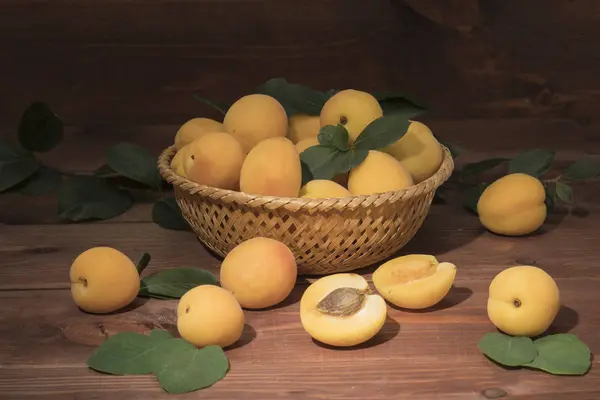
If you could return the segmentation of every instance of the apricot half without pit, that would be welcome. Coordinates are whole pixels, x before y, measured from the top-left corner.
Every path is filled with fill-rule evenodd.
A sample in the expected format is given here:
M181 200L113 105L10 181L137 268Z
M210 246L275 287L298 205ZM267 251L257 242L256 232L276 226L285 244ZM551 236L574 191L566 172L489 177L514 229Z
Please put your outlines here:
M456 266L448 262L439 263L435 256L422 254L413 254L399 257L390 260L378 267L372 276L373 283L379 293L388 301L398 307L409 309L422 309L430 307L440 302L450 291L456 275Z
M353 273L340 273L322 277L311 284L304 293L300 302L300 315L303 328L313 339L328 345L340 347L347 347L357 345L374 337L384 326L387 315L387 306L384 299L380 295L371 293L367 280L361 276Z

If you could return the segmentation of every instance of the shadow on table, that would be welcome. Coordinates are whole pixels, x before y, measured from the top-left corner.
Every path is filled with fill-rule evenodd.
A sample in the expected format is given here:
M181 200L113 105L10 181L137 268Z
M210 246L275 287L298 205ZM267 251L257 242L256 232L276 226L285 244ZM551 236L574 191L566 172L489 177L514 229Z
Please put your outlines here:
M247 345L251 342L257 337L257 333L255 329L251 326L245 323L240 339L224 350L228 350L226 351L237 349L243 347Z
M562 305L557 316L552 324L546 333L546 334L567 333L577 326L579 322L579 316L577 311L567 306Z
M315 344L323 348L339 351L372 348L387 342L395 338L400 331L400 324L387 315L385 323L381 330L372 338L358 345L347 347L338 347L325 344L313 339L312 340Z
M388 305L395 310L412 313L426 313L444 310L458 305L469 299L472 296L473 292L470 288L464 287L459 287L453 286L449 292L440 302L433 306L428 308L422 309L408 309L396 306L388 302Z

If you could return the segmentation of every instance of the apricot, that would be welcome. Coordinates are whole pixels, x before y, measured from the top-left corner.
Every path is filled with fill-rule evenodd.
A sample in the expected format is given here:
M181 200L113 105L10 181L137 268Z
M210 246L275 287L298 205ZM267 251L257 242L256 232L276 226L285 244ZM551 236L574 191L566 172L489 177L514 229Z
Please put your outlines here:
M194 287L185 293L180 299L177 306L177 328L180 335L183 339L198 347L203 347L211 345L215 345L225 348L237 342L242 335L245 322L245 316L241 307L231 292L219 286L207 284Z
M285 110L281 104L274 98L270 96L262 94L251 94L242 97L232 104L225 115L223 123L226 130L240 141L245 152L247 153L256 145L260 142L266 139L276 137L286 137L288 126L288 118Z
M184 153L185 157L182 162L185 175L188 179L197 183L223 189L229 189L233 190L237 188L239 182L241 170L244 160L245 154L239 141L229 134L224 132L212 132L207 134L187 145Z
M545 202L545 188L541 181L534 177L523 173L513 173L497 179L484 190L477 203L477 210L481 224L490 231L499 235L518 236L529 234L539 229L545 221L547 214L547 210Z
M315 137L310 137L301 140L296 143L295 146L299 154L300 153L301 153L308 148L314 146L319 145L319 140Z
M348 178L348 190L354 195L363 195L380 193L404 189L413 185L413 181L412 177L408 171L399 161L389 154L375 150L370 150L364 161L354 168L350 170Z
M315 180L312 180L306 183L300 190L300 198L323 198L346 197L351 196L351 193L345 188L341 185L331 180L324 180L319 179Z
M374 337L384 326L387 316L387 306L384 299L377 294L371 293L368 283L364 277L354 273L339 273L320 278L311 284L304 292L300 302L300 313L301 323L306 332L315 340L332 346L343 347L358 345Z
M344 125L348 132L349 136L349 143L352 144L364 129L368 125L376 119L383 116L383 111L377 99L369 93L362 91L351 89L347 89L338 92L327 100L322 109L320 115L320 123L321 127L328 125L337 125L338 123Z
M234 247L225 257L220 268L220 281L222 286L231 291L241 306L248 309L260 309L273 306L280 303L288 297L296 283L297 275L297 265L292 251L282 242L267 237L254 237L243 242Z
M187 178L186 173L184 167L184 160L187 159L189 150L192 148L188 143L180 148L172 159L170 164L171 168L174 172L176 174L182 177Z
M411 121L408 129L404 136L394 143L384 148L383 150L398 159L410 173L415 183L419 183L431 177L439 168L443 160L443 150L441 145L432 132L425 124L417 121Z
M299 154L291 141L284 137L273 137L258 143L247 155L241 169L240 180L240 190L245 193L271 196L288 197L297 197L302 183L302 174Z
M174 144L176 148L180 149L187 144L199 138L207 132L224 132L225 129L222 123L209 118L199 117L201 118L194 118L184 123L178 130L175 136Z
M433 255L413 254L397 257L386 262L376 269L372 276L373 283L379 293L388 301L398 307L409 309L423 309L431 307L440 302L449 292L453 284L456 273L456 266L448 262L439 263Z
M320 129L320 116L314 116L302 114L295 114L289 117L287 137L294 143L296 144L302 140L309 138L316 138Z
M82 310L92 313L108 313L119 310L130 304L137 297L140 287L140 278L135 264L130 258L118 250L110 247L93 247L83 252L76 257L70 268L71 293L74 301Z

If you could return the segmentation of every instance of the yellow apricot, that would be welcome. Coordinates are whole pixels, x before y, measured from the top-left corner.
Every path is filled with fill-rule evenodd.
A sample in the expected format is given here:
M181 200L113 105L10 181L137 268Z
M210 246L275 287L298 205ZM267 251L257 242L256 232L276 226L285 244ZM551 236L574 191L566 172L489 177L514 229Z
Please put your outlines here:
M302 114L295 114L289 117L288 129L287 136L292 142L296 144L302 140L309 138L316 138L320 129L320 117Z
M199 117L201 118L194 118L184 123L178 130L175 136L174 145L179 149L191 142L199 138L207 132L224 132L225 129L222 123L209 118Z
M419 183L431 177L439 168L443 159L443 150L441 145L427 126L421 122L415 121L411 121L408 129L404 136L394 143L384 148L383 150L398 159L410 173L415 183Z
M365 278L355 273L339 273L320 278L311 284L304 292L300 302L300 313L301 323L306 332L315 340L333 346L344 347L353 346L365 342L373 337L381 330L385 323L387 315L387 306L384 299L380 295L369 293L369 285ZM333 296L342 288L349 292L341 296Z
M310 137L301 140L296 143L295 146L299 154L300 153L301 153L308 148L314 146L319 145L319 140L315 137Z
M346 197L351 196L351 193L345 188L341 185L331 180L326 180L319 179L315 180L312 180L308 182L301 188L300 193L300 198L323 198Z
M223 189L228 189L235 190L238 186L242 165L244 161L245 154L239 141L229 134L224 132L211 132L194 141L188 145L190 147L185 152L186 157L182 162L185 175L188 179L197 183Z
M337 93L327 100L322 109L320 115L320 126L343 124L349 133L349 143L353 143L363 130L368 125L376 119L383 116L383 111L379 103L375 97L369 93L362 91L351 89L346 89Z
M413 254L395 258L384 263L376 269L372 276L373 283L379 293L388 301L396 306L408 309L422 309L430 307L440 302L450 291L456 275L456 265L446 262L439 263L433 255Z
M500 235L513 236L525 235L534 232L542 226L547 216L547 210L545 202L545 188L541 181L534 177L523 173L513 173L500 178L495 181L486 188L480 197L477 204L477 210L481 224L490 231Z
M136 266L130 258L118 250L110 247L101 246L88 249L77 256L70 267L71 293L74 301L82 310L92 313L109 313L123 308L128 305L137 297L140 286L140 278Z
M291 292L296 282L297 276L297 265L292 251L282 242L264 237L254 237L243 242L234 247L225 257L220 268L220 281L222 286L231 291L242 307L249 309L259 309L273 306L285 300Z
M288 120L286 112L282 105L274 98L270 96L262 94L252 94L242 97L232 104L225 115L223 123L227 131L240 141L245 152L247 153L256 145L260 142L266 139L276 137L285 137L288 129Z
M171 168L174 172L176 174L182 177L187 178L186 173L184 167L184 160L189 156L189 152L191 148L189 143L180 148L172 159L170 164Z
M350 171L348 179L348 190L354 195L363 195L381 193L392 191L401 190L413 185L412 177L405 167L396 159L392 156L383 152L374 150L370 150L365 160Z
M241 337L245 323L245 316L241 307L230 291L215 285L205 284L193 288L186 292L180 299L177 306L177 328L180 335L183 339L198 347L203 347L211 345L215 345L225 348L237 342Z
M240 183L240 190L245 193L271 196L288 197L297 197L302 183L302 174L299 154L291 141L284 137L276 137L262 140L249 152L241 168Z

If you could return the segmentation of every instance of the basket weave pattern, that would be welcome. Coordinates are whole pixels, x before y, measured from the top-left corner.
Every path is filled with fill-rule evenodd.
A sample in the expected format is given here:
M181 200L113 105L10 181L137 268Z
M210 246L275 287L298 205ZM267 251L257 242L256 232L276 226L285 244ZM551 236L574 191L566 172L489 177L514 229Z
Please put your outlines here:
M257 236L269 237L285 243L295 255L300 275L321 275L351 271L383 260L397 252L415 235L427 216L436 189L448 179L454 167L453 159L448 149L444 148L444 159L438 171L430 178L418 184L403 190L379 194L327 199L304 199L254 195L201 185L179 176L170 167L170 163L177 150L172 145L161 153L157 162L161 176L173 186L175 197L183 215L200 241L222 258L239 243Z

